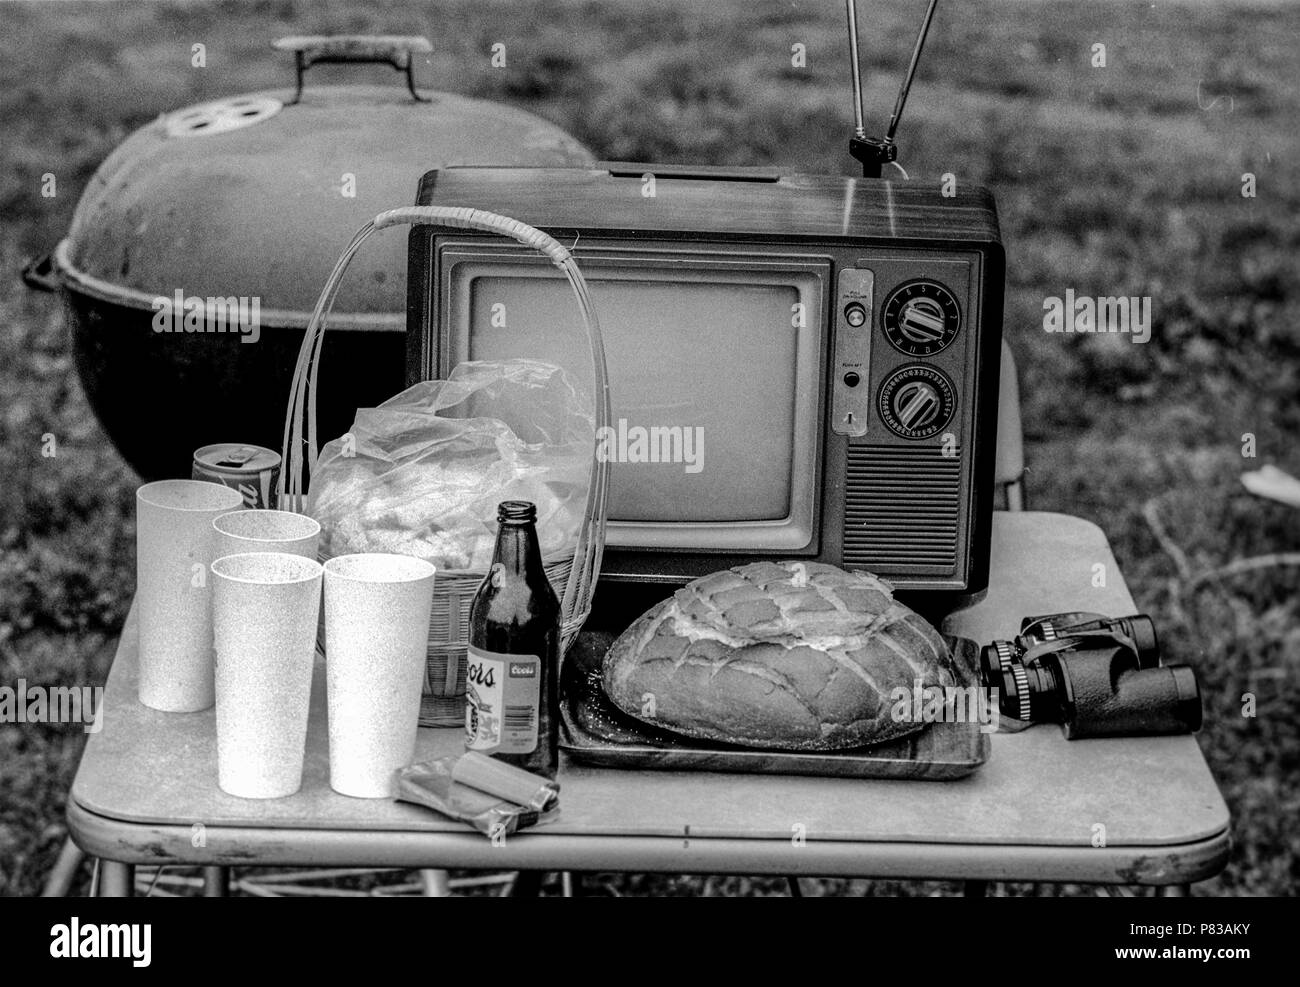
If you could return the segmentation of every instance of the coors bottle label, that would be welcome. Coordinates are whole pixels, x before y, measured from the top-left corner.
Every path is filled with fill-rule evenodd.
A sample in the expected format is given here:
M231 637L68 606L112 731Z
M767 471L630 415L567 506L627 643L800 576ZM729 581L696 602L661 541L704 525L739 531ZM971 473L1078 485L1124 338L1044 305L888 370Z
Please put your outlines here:
M528 754L537 748L540 695L540 659L536 656L502 654L469 647L467 659L466 747L487 754Z

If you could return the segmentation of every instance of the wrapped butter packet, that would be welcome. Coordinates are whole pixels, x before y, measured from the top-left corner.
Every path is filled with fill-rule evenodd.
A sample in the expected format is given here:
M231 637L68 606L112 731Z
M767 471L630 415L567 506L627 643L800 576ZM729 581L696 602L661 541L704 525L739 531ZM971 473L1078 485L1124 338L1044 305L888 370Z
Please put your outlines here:
M507 835L554 818L559 812L559 786L557 782L504 763L477 752L470 751L411 765L397 772L398 790L397 799L425 806L451 818L466 822L487 836Z

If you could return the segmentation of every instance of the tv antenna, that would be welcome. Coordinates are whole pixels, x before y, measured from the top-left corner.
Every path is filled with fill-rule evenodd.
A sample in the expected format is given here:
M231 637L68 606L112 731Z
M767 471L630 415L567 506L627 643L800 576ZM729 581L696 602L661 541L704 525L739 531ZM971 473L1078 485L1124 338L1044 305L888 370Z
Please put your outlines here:
M846 0L854 106L855 129L849 145L850 155L862 164L863 177L880 178L882 165L896 161L898 149L895 140L895 134L903 112L937 4L937 0L929 0L928 4L905 75L898 94L885 136L881 138L868 137L865 130L856 7L856 0Z

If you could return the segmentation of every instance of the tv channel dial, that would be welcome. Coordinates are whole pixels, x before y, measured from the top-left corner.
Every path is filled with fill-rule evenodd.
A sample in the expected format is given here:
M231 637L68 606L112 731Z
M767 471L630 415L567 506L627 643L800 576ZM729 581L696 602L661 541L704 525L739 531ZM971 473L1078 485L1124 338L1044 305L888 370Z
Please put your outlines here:
M908 439L924 439L935 435L949 424L955 411L955 392L951 381L942 371L925 364L912 364L897 369L881 385L878 400L879 414L888 428L901 437Z
M934 355L946 348L956 336L960 328L961 314L956 298L947 288L937 282L926 280L915 280L899 286L888 296L882 311L882 326L887 339L898 350L910 356L925 357Z

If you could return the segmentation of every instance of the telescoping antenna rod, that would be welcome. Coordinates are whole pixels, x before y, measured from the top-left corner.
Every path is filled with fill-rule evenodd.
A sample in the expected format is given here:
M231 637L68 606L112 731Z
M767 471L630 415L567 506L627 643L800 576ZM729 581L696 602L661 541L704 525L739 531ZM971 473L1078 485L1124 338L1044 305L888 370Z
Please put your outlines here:
M863 119L863 107L856 9L856 0L845 0L850 40L850 56L854 95L855 134L850 141L850 154L862 164L864 177L880 177L882 166L897 159L897 147L895 137L936 9L938 0L929 0L905 76L901 85L885 137L881 139L866 137Z
M850 59L853 93L853 106L856 138L865 139L863 96L861 77L858 32L856 18L856 0L846 0L847 21L850 40Z

